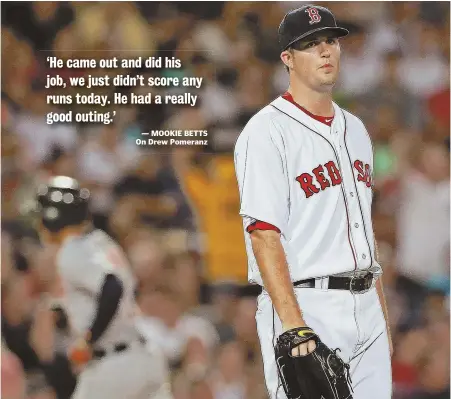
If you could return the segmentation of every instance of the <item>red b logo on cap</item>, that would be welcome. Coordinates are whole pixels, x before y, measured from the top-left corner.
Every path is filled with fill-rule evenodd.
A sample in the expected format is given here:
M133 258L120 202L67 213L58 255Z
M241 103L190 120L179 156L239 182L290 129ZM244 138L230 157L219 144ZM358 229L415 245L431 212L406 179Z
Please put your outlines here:
M319 14L318 10L315 8L309 8L305 10L308 14L310 19L309 24L313 24L317 23L321 21L321 17Z

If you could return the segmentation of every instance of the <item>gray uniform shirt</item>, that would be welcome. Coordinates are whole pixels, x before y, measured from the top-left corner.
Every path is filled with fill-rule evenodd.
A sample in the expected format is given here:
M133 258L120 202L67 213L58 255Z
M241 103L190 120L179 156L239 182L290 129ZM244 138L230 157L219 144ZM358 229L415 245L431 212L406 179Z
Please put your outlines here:
M113 274L121 280L124 289L122 298L117 312L106 331L98 341L96 346L108 349L120 342L128 342L137 338L138 334L134 322L136 311L136 304L134 298L135 279L133 275L128 261L121 247L104 232L100 230L95 230L85 235L68 238L60 248L57 258L57 267L62 281L64 306L68 314L71 325L71 334L74 338L83 335L91 325L95 317L98 304L97 299L101 291L105 278L109 274Z

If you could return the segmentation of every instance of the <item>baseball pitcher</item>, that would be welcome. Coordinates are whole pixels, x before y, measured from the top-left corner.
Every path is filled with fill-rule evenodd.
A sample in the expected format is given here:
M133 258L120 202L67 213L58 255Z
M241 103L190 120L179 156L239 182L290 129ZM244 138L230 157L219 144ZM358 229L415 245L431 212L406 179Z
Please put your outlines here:
M88 209L89 191L79 187L77 180L64 176L57 176L38 189L38 200L40 216L40 236L45 244L57 246L56 262L62 285L63 294L61 307L67 313L68 327L71 343L68 354L74 368L79 374L77 386L73 395L73 399L170 399L168 373L164 359L158 352L151 353L135 327L135 306L134 295L135 281L128 263L122 249L104 232L93 228L90 222Z
M359 119L332 102L332 92L340 67L340 38L348 34L347 30L338 26L332 13L324 7L306 5L288 13L279 26L280 57L289 75L289 89L253 116L237 139L235 150L235 165L241 200L240 214L243 218L250 282L261 285L256 318L268 391L271 399L391 399L391 344L381 280L381 267L377 260L371 216L373 155L371 141L364 125Z

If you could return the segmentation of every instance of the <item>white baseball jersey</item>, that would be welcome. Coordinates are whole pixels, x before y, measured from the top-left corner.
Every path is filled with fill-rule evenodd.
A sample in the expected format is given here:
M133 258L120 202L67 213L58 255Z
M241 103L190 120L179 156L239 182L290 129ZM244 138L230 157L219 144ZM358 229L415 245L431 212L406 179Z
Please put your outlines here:
M237 140L235 148L235 165L241 200L240 214L243 218L244 229L255 220L272 224L281 231L281 241L285 251L292 281L349 272L358 269L381 270L374 257L374 239L371 216L372 192L372 173L373 157L371 140L363 124L358 118L334 104L335 116L331 127L316 120L282 97L278 97L254 116L247 124ZM248 278L251 283L263 284L253 252L249 234L245 232L245 239L248 258Z
M77 237L70 237L64 242L59 251L57 259L57 267L61 277L63 288L63 302L69 318L74 335L80 336L86 332L93 322L98 304L97 299L100 293L107 274L114 274L120 279L123 285L123 294L118 310L106 331L100 338L96 345L108 348L120 342L128 342L136 339L138 334L134 325L134 320L136 308L134 297L135 280L122 249L107 234L100 230L95 230L87 234Z

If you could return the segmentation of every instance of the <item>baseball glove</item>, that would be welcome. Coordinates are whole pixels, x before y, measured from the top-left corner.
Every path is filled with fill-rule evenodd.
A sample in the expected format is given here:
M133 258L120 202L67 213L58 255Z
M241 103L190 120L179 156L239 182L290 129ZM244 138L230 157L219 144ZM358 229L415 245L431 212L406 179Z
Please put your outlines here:
M283 386L288 399L352 399L352 390L349 372L349 365L344 362L337 354L338 349L332 350L325 345L313 331L313 330L307 327L299 327L285 332L278 337L275 349L276 362L278 370ZM303 356L291 356L292 349L305 342L314 339L316 343L316 349L307 355Z

